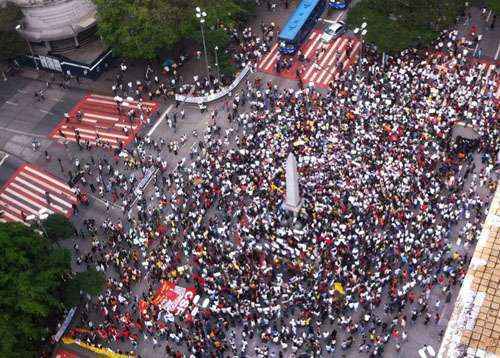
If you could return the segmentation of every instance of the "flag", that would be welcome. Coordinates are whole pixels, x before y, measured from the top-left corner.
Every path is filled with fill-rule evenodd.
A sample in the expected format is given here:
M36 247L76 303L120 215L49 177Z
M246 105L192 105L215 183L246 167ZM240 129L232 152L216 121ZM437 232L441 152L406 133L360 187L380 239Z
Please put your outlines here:
M335 281L334 286L335 291L336 291L342 294L343 296L345 293L344 289L341 283L340 282L336 282Z

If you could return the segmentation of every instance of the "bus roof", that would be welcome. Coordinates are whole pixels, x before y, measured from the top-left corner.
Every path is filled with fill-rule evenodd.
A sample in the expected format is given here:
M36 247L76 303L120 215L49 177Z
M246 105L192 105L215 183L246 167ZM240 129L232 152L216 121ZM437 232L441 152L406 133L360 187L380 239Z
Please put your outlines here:
M279 38L283 40L287 40L291 41L296 37L299 31L307 20L312 12L315 8L319 2L324 0L302 0L280 33Z

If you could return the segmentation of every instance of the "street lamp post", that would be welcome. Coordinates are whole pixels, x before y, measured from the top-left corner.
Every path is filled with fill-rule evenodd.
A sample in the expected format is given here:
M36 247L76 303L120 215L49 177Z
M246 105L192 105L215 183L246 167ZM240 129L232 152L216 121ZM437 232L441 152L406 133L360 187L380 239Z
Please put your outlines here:
M29 49L29 50L34 62L36 70L39 71L39 67L34 55L34 53L31 45L29 41L22 36L21 33L22 26L19 23L15 28L19 35L24 38Z
M217 77L220 82L219 62L218 61L218 46L215 46L215 65L217 72Z
M364 46L364 39L367 33L367 30L365 29L364 28L361 32L361 43L360 47L361 45L360 52L360 59L362 59Z
M202 37L202 40L204 49L204 53L207 70L207 76L209 79L209 64L208 60L207 51L204 33L204 29L203 24L205 23L205 19L207 15L206 12L202 11L200 7L196 7L196 11L195 14L198 19L199 19Z
M355 28L353 32L357 36L359 32L360 40L360 51L357 63L356 64L354 76L352 83L351 81L351 85L352 87L354 81L357 81L358 76L359 68L361 65L363 53L363 41L364 37L367 33L366 27L368 23L364 22L361 26L360 28ZM360 89L358 85L358 90L357 94L358 102L360 99L361 89Z
M355 28L353 31L356 36L359 32L360 40L360 52L356 67L355 75L357 76L358 74L359 67L362 60L363 52L363 45L364 47L363 40L367 33L367 23L363 21L360 28Z

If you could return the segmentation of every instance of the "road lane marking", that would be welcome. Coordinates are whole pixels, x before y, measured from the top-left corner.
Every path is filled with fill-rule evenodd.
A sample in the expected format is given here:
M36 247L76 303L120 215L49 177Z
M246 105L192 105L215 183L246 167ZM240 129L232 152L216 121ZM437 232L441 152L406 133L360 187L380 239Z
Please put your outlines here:
M326 53L324 57L322 58L320 62L320 66L323 67L325 66L327 62L336 51L338 46L342 40L342 38L340 37L338 37L333 44Z
M347 13L344 11L340 13L339 14L337 17L334 21L338 21Z
M120 121L120 119L118 115L116 116L112 116L102 115L94 113L88 112L83 112L83 116L86 117L94 118L112 121L116 121L114 122Z
M3 192L0 196L0 204L7 208L10 207L18 207L22 209L26 212L38 215L38 210L36 210L31 207L26 205L18 200L17 195L14 191L14 197L9 196L6 192ZM36 205L36 209L42 208L37 206ZM53 213L50 209L49 210L50 213Z
M494 60L495 58L495 62L498 58L500 50L500 41L495 55L495 56Z
M4 152L3 153L4 155L3 156L0 160L0 167L4 162L9 156L10 155Z
M13 181L18 182L31 189L43 195L44 195L46 191L45 190L40 188L29 182L18 176ZM55 193L59 195L50 195L50 198L69 208L71 208L72 207L70 202L63 200L60 196L59 198L60 193ZM39 184L43 185L44 184L36 180L33 180ZM62 205L61 208L62 210Z
M26 171L21 171L19 174L19 178L23 177L30 182L34 182L43 187L47 187L53 192L57 194L58 196L63 197L71 202L77 203L77 198L73 191L65 190L61 187L57 187L50 182L45 179L40 177L37 175L32 175Z
M337 64L343 51L345 46L348 41L348 38L344 38L338 47L336 52L335 53L335 54L330 60L327 65L327 67L331 67L335 62L335 67L337 67Z
M0 127L0 130L26 136L40 138L46 138L46 135L42 135L34 133L30 133L13 129L5 127Z
M259 67L262 68L269 58L277 48L278 47L278 43L276 43L266 55L265 55L260 64Z
M274 63L277 59L280 54L279 51L276 51L276 52L268 63L264 66L263 65L264 70L268 70Z
M65 183L60 180L54 179L53 177L49 176L42 172L30 166L28 166L24 169L44 179L49 182L50 182L56 186L58 186L61 188L74 194L75 193L75 189L71 188L68 184Z
M316 46L316 44L321 38L321 37L318 33L317 35L304 55L305 59L309 59L308 58L312 50L314 50Z
M153 135L152 134L167 115L173 108L175 104L171 104L167 109L161 116L149 131L148 131L147 135L149 136Z

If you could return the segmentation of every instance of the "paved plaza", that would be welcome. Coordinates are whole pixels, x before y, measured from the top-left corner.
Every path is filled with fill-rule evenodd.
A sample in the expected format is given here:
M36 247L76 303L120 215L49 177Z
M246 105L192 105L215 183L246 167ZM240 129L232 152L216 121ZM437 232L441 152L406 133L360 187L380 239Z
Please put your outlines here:
M78 228L74 238L61 243L76 255L71 267L77 272L93 266L107 275L106 289L99 297L84 302L63 343L61 357L93 357L105 346L121 357L135 355L143 358L193 356L200 357L424 357L423 348L429 345L442 357L458 357L458 351L473 357L499 354L499 201L494 164L498 141L499 78L495 34L483 38L485 58L464 60L448 52L409 53L383 66L377 54L362 50L362 43L350 32L325 44L320 41L325 24L320 22L301 47L304 62L293 56L290 68L277 71L280 58L277 41L252 66L250 73L229 96L208 104L206 110L159 95L151 99L137 79L154 88L154 82L133 71L121 73L134 89L110 91L119 68L94 85L89 82L64 88L43 79L10 78L0 89L0 222L30 223L25 217L43 210L68 216ZM294 213L287 212L290 170L285 168L292 152L296 160ZM282 26L291 10L263 13L262 20ZM335 12L329 19L344 17L347 12ZM203 61L193 60L192 67L202 67ZM159 72L160 82L171 80Z

